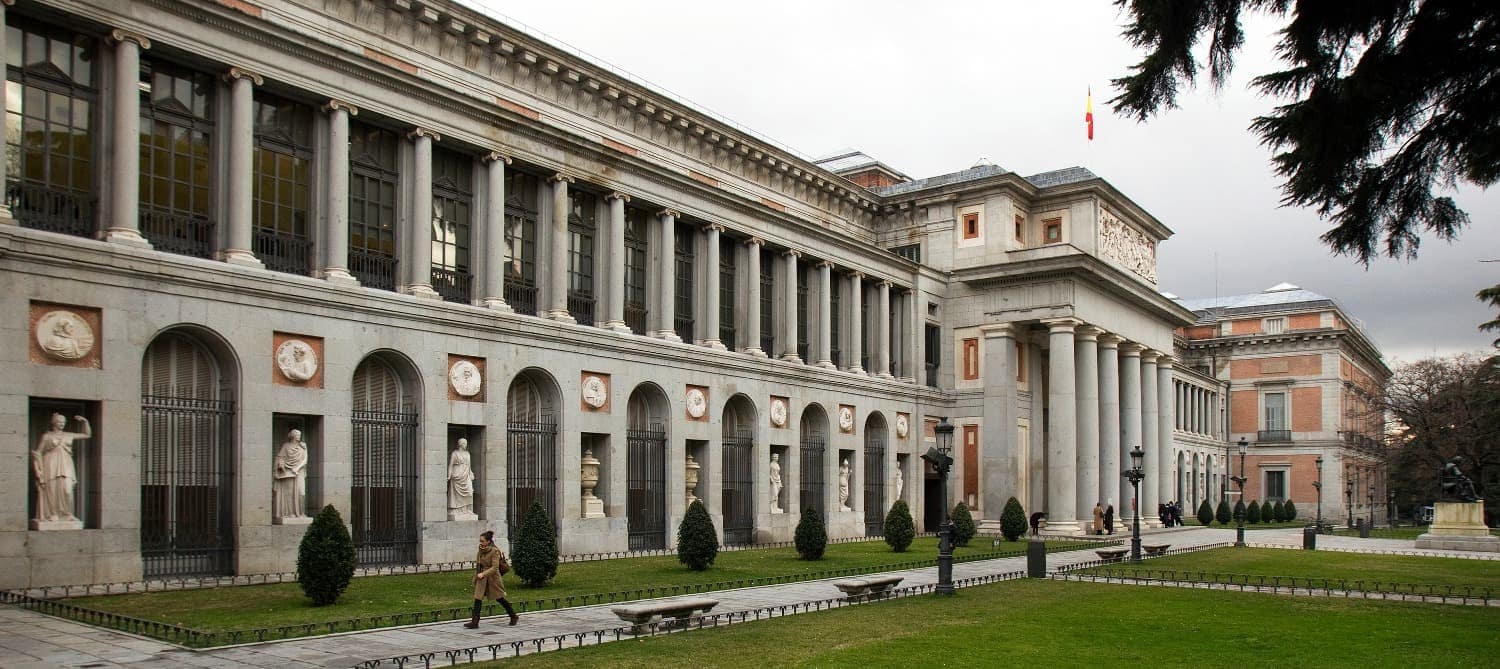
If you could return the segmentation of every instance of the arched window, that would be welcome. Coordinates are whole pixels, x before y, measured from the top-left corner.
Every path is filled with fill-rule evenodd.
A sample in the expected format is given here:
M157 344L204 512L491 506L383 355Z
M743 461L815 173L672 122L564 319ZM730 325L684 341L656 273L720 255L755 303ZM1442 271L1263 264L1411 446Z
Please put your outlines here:
M667 402L665 395L659 388L651 385L642 385L633 391L627 404L627 519L630 550L662 549L666 547L666 452L667 440L664 426Z
M374 355L361 362L353 377L351 512L354 538L360 564L364 566L416 563L419 525L416 516L417 488L417 435L418 417L413 399L415 391L407 388L396 368L384 356Z
M866 536L882 536L884 519L887 509L885 504L886 468L885 459L887 432L886 422L880 413L872 413L866 420L864 435L864 504Z
M722 480L722 511L724 515L724 544L749 544L754 539L754 505L756 465L754 461L754 408L744 396L738 394L727 403L723 412L721 438L723 475Z
M558 525L556 488L557 478L557 435L555 385L549 377L537 370L526 370L512 382L507 395L507 509L508 535L513 541L527 512L533 503L540 503L554 525Z

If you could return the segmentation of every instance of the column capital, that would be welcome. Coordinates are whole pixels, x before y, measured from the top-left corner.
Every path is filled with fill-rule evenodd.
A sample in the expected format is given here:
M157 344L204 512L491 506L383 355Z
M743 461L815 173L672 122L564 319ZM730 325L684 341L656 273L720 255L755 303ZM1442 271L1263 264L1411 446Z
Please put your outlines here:
M985 339L998 338L1015 338L1015 326L1011 323L1000 323L998 324L988 324L980 326L980 330Z
M815 265L816 267L821 269L826 268L831 271L834 266L833 262L826 259L818 261Z
M796 258L800 258L803 254L802 252L795 249L787 249L781 254L786 257Z
M1135 342L1126 341L1119 344L1120 355L1126 357L1140 357L1142 352L1146 348L1142 345Z
M1104 331L1096 326L1084 324L1075 328L1075 339L1085 341L1098 341L1100 336Z
M427 137L434 141L441 141L441 136L436 132L430 129L422 127L417 127L407 133L407 138L415 140L421 137Z
M1124 338L1116 334L1106 332L1102 332L1098 337L1099 345L1102 348L1109 348L1113 349L1118 347L1124 340Z
M877 285L884 288L889 289L895 285L891 280L887 279L881 279Z
M765 240L761 238L757 237L750 237L745 239L743 243L747 246L762 246L765 244Z
M631 196L625 193L618 191L612 191L604 197L607 200L620 200L625 203L629 203L631 200Z
M500 162L507 165L512 163L512 159L508 156L498 151L492 151L482 156L482 161L487 163L494 162Z
M549 183L566 183L570 184L575 182L575 178L562 172L557 172L547 179Z
M351 116L357 116L359 110L352 104L336 99L331 99L321 107L325 113L341 110L347 113Z
M669 208L665 208L658 212L658 216L675 219L681 218L681 214L679 211Z
M724 232L726 228L722 224L714 223L710 223L704 226L705 231L711 231L720 233Z
M1041 321L1044 325L1048 326L1050 332L1054 333L1065 332L1073 332L1076 327L1082 325L1082 321L1072 318L1056 318L1054 319L1048 319Z
M1160 352L1153 349L1144 349L1141 354L1143 363L1155 364L1161 355Z
M253 85L258 86L263 85L263 77L255 73L240 67L232 67L222 76L226 82L230 82L240 79L248 79Z
M848 276L853 279L862 281L865 277L864 273L856 270L848 273Z
M122 29L113 29L110 34L110 40L115 43L119 43L127 41L134 42L143 50L148 50L152 47L149 39L143 35L130 31Z
M1157 361L1158 370L1168 370L1172 369L1176 361L1174 356L1167 354L1161 354Z

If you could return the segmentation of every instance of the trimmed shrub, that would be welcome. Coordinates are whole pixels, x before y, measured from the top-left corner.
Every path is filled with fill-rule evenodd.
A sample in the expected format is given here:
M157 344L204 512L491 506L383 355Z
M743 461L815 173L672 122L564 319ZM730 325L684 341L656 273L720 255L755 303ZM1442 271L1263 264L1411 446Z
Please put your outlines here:
M1231 508L1226 499L1221 499L1216 509L1215 520L1221 525L1226 525L1230 524L1234 517L1231 511Z
M804 508L799 522L795 531L795 546L800 559L812 561L822 559L827 545L827 538L826 529L820 515L813 508Z
M1274 504L1272 515L1273 518L1273 522L1283 522L1289 519L1285 516L1285 508L1282 501L1278 500Z
M1001 518L1001 531L1006 540L1013 542L1018 540L1028 530L1028 521L1023 508L1016 497L1011 496L1007 502L1003 510Z
M954 545L958 547L966 547L977 533L977 528L966 504L960 502L954 509L951 515L951 519L954 525L953 536Z
M545 510L539 502L533 502L523 519L522 525L513 543L512 567L518 579L530 587L542 587L556 575L559 563L559 555L553 525Z
M896 553L905 552L915 538L915 530L914 523L907 504L904 500L897 500L891 507L885 519L884 526L884 540Z
M1196 513L1196 516L1201 525L1206 527L1211 525L1215 518L1214 509L1206 497L1200 505Z
M1246 506L1242 499L1238 500L1234 508L1233 516L1233 520L1238 521L1246 517Z
M1261 507L1258 501L1253 500L1249 505L1246 511L1245 522L1249 524L1258 524L1261 520Z
M1287 500L1283 509L1283 520L1288 521L1293 521L1297 520L1297 511L1292 500Z
M349 532L337 510L331 505L326 505L318 514L305 532L300 544L297 559L298 581L304 594L311 599L314 606L322 606L335 603L348 586L352 578L357 560L356 551Z
M693 571L703 571L713 564L716 558L719 546L715 527L701 500L695 500L689 507L679 527L677 537L678 560Z

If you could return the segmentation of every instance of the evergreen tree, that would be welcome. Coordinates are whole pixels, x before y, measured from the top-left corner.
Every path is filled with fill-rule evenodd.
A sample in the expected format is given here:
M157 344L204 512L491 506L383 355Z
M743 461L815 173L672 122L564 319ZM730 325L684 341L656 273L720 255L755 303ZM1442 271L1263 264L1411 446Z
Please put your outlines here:
M1231 508L1226 499L1221 499L1216 509L1215 520L1221 525L1229 525L1234 519Z
M679 527L677 537L677 546L679 561L695 571L704 571L715 562L719 547L715 527L701 500L695 500L689 507Z
M1200 505L1197 511L1196 515L1201 525L1206 527L1211 525L1215 518L1214 509L1206 497ZM1224 510L1227 512L1227 508Z
M1273 522L1283 522L1287 520L1284 506L1281 500L1277 500L1274 504L1272 514L1273 518Z
M1258 524L1261 520L1261 506L1258 501L1252 500L1246 511L1245 522L1249 524Z
M1023 508L1015 496L1011 496L1007 502L1002 512L1001 521L1001 532L1007 541L1016 541L1028 530L1028 520Z
M951 515L951 519L954 525L953 534L953 544L958 547L965 547L977 533L977 528L966 504L960 502L954 509Z
M1233 519L1237 522L1246 517L1246 506L1242 499L1237 501L1236 505L1234 507Z
M1283 510L1283 521L1293 521L1297 520L1297 511L1292 500L1288 499Z
M904 500L897 500L892 506L885 519L884 528L884 540L896 553L905 552L915 538L915 526L907 504Z
M813 561L822 559L827 545L827 536L825 527L820 515L813 508L804 508L798 525L795 531L795 546L800 559Z
M349 532L337 510L330 504L322 509L307 528L299 546L297 561L298 581L304 594L312 600L314 606L323 606L335 603L348 586L354 573L357 558L356 551Z
M521 527L513 543L512 567L518 579L530 587L542 587L556 575L559 563L559 554L552 522L540 502L533 502L523 519Z

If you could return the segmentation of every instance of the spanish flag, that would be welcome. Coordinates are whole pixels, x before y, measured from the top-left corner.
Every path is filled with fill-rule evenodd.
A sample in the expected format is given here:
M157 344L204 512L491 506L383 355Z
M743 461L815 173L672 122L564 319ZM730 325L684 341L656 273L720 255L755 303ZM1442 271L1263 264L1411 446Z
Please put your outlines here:
M1092 102L1091 87L1089 87L1086 105L1086 110L1085 119L1087 130L1087 136L1088 140L1092 141L1094 137L1094 123L1092 107Z

